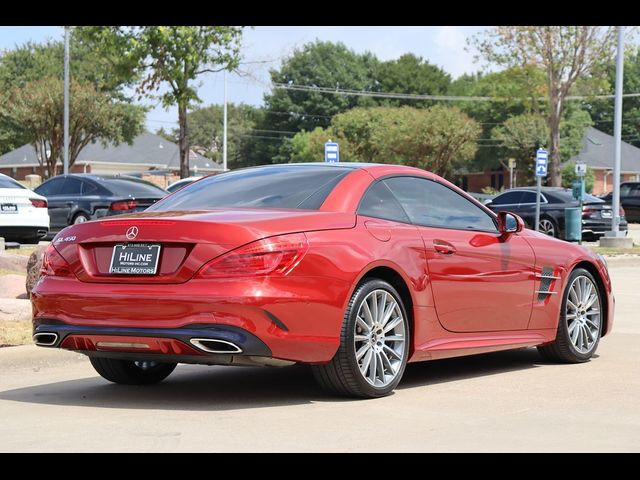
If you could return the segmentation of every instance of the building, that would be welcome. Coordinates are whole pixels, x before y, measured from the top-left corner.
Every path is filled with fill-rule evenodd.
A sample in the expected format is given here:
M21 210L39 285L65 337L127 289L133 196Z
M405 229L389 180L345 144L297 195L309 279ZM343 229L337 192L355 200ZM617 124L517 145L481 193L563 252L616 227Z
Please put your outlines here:
M585 131L583 142L584 147L581 153L570 159L570 162L583 162L594 172L595 180L592 193L598 195L612 191L612 183L614 148L614 137L591 127ZM640 149L623 141L621 145L621 181L640 180Z
M594 173L595 180L592 194L598 195L612 191L612 182L614 147L614 137L591 127L585 130L583 141L583 149L581 153L571 158L569 163L584 162ZM470 192L481 192L483 188L490 187L497 190L510 188L509 180L510 173L507 167L501 167L494 170L488 170L480 172L472 172L461 174L456 182L463 189ZM640 180L640 148L622 141L621 152L621 181ZM526 185L526 178L521 181L521 176L528 173L516 169L514 173L514 182L516 186Z
M112 174L116 173L125 174L145 174L152 171L156 173L164 172L169 176L176 176L180 170L179 149L177 145L155 134L145 132L134 139L132 144L109 145L105 148L101 143L89 144L81 151L70 171L76 173ZM26 175L43 173L33 145L28 144L0 156L0 172L19 180L24 180ZM200 172L205 174L222 172L222 165L192 151L190 151L190 168L192 173Z

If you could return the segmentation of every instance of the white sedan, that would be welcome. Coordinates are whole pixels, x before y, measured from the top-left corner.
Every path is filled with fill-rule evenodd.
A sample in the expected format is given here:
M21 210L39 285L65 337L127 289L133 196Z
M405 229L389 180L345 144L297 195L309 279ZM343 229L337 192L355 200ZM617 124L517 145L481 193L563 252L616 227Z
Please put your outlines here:
M22 185L10 177L0 173L0 237L4 237L8 241L18 241L24 243L35 243L49 232L49 216L47 206L47 199Z

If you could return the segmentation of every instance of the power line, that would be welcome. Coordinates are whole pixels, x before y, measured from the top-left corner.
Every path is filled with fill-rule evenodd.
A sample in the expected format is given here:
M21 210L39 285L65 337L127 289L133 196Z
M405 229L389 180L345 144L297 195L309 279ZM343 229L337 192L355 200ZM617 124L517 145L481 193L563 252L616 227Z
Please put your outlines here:
M496 101L526 101L531 100L528 98L524 99L507 97L467 96L439 95L409 94L389 92L376 92L335 88L329 87L322 87L306 85L296 85L290 84L274 83L272 88L279 89L332 94L336 95L357 96L399 99L412 100L456 101L481 101L485 102ZM614 95L598 95L590 96L574 95L572 96L566 96L564 100L579 100L610 99L614 98ZM621 95L625 98L640 97L640 93L630 93ZM538 100L545 101L546 97L539 97Z

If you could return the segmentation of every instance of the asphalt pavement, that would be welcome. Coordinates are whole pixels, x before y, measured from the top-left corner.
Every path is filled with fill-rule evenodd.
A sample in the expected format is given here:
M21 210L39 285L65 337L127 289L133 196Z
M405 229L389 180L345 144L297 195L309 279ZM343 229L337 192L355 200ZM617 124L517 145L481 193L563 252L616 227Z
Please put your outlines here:
M216 452L237 451L325 451L338 452L371 451L387 452L400 451L547 451L640 451L640 328L637 314L640 310L640 257L622 257L609 261L618 306L613 333L602 340L595 359L582 365L557 365L543 362L534 348L410 365L397 391L389 397L373 400L344 400L327 396L316 386L307 367L276 368L180 366L163 384L147 387L111 385L96 375L86 358L74 353L27 346L0 348L0 451L163 452L198 451Z

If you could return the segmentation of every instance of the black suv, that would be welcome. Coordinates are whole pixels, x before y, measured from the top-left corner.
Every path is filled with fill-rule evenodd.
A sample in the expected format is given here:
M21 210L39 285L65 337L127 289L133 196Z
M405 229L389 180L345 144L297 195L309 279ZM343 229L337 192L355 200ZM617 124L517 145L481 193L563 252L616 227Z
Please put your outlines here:
M578 207L578 202L573 196L571 190L558 187L542 187L541 192L540 217L539 231L557 238L565 238L565 208ZM510 211L521 216L529 228L533 228L535 221L536 187L523 187L509 190L498 195L485 203L493 212ZM592 195L586 194L583 200L582 223L582 238L587 241L598 239L611 229L612 219L612 208L610 203ZM627 221L622 210L621 215L620 230L627 232Z
M620 184L620 203L624 210L626 218L628 222L640 222L640 182L624 182ZM600 197L605 201L612 203L612 193L610 192Z

